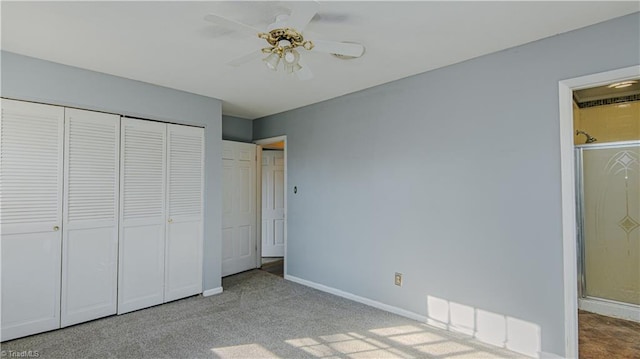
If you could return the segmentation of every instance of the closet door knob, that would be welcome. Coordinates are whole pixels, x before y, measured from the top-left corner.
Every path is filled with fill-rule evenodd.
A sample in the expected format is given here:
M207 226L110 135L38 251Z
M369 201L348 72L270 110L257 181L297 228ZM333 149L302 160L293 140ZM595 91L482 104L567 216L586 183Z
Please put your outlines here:
M168 222L171 223L174 221L171 219L169 219Z
M59 226L54 226L53 229L54 231L58 231L59 230Z

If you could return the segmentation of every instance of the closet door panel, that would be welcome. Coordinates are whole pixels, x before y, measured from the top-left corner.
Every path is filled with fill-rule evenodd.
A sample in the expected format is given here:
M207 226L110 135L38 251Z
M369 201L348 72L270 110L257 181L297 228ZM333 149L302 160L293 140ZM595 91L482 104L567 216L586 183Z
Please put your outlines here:
M162 303L164 298L165 225L166 221L165 208L166 167L166 125L161 123L123 118L121 122L121 134L120 231L118 295L118 314Z
M64 109L59 107L1 99L2 112L0 126L0 173L1 283L2 341L53 329L60 327L60 282L62 206L63 154Z
M64 213L61 322L62 327L116 313L117 295L118 229L119 136L120 117L115 115L72 109L65 109L65 150Z
M174 300L192 295L198 294L202 292L202 232L200 223L188 222L180 222L171 224L168 228L166 270L165 297L165 302Z
M121 243L121 251L124 255L120 257L121 277L119 291L121 300L118 309L119 314L163 303L164 267L164 225L138 225L132 224L123 230L123 237Z
M2 242L2 341L7 340L54 329L60 328L60 247L60 237L59 232L42 232L34 233L3 235Z
M203 167L204 129L177 125L168 125L168 161L167 222L165 294L165 301L173 300L202 292L202 266L203 208Z

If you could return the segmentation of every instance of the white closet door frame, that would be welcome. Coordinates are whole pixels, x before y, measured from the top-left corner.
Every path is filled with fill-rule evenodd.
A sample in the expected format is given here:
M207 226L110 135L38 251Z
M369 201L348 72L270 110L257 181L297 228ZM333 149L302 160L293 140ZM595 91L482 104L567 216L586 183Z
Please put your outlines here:
M203 232L203 225L204 151L204 129L195 127L169 124L167 128L167 179L166 204L167 208L165 260L165 302L200 293L202 292Z
M120 116L116 115L73 109L65 109L65 142L62 277L61 326L63 327L116 313L117 297L118 231L119 207Z
M1 225L2 319L1 341L3 341L60 327L60 285L62 204L64 108L60 107L3 99L1 103L2 111L1 131L2 135L2 180L0 189L2 214L0 221Z
M156 305L164 302L164 280L166 204L166 124L150 121L121 118L120 205L119 269L118 276L118 314ZM130 149L138 158L128 158ZM128 136L133 136L129 142ZM159 152L161 157L156 156Z

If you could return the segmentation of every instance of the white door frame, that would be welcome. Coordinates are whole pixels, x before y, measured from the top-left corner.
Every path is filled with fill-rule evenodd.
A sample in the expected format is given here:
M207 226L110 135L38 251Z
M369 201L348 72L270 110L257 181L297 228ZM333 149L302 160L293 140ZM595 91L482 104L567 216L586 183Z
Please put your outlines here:
M586 88L594 87L640 77L640 65L629 67L580 77L563 80L559 82L559 102L561 178L563 261L565 324L565 357L570 358L578 358L578 291L577 254L575 192L574 134L573 121L573 91Z
M256 183L257 187L256 198L257 223L256 226L260 240L257 241L257 254L258 267L262 267L261 258L262 242L261 238L262 234L262 153L263 145L273 144L279 142L284 142L284 275L286 276L288 272L287 269L287 250L288 216L287 212L288 204L287 196L288 190L288 172L287 168L288 161L287 140L286 135L277 136L253 141L257 145L256 178L257 178Z

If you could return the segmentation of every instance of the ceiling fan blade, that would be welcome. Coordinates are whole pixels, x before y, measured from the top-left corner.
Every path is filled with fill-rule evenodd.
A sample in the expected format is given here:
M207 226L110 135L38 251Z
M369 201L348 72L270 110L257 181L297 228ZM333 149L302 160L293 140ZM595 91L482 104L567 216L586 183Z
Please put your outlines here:
M321 40L311 40L315 47L310 51L314 51L326 53L335 54L354 57L359 57L363 55L364 51L364 47L362 44L331 41Z
M313 78L314 76L312 72L306 64L304 64L301 60L297 63L301 66L300 70L296 71L295 73L299 80L309 80Z
M246 24L214 14L209 14L204 17L205 20L224 27L249 34L254 35L254 36L263 31L261 30Z
M234 59L228 62L227 64L231 66L237 67L258 58L262 55L262 51L261 50L257 50L251 52L247 54Z
M316 1L302 1L300 2L292 3L292 11L290 16L288 20L288 26L300 32L302 32L312 19L318 11L319 5Z

